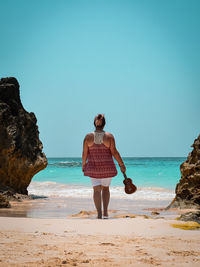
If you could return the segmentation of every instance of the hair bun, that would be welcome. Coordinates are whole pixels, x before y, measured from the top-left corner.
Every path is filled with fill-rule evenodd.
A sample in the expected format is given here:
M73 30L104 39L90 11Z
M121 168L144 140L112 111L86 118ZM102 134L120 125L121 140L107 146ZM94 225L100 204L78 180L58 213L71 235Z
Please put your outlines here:
M103 128L104 127L106 122L105 123L105 119L104 114L98 114L94 119L94 124L95 128L97 125L96 124L96 120L100 121L98 123L99 125L97 126L101 126Z
M99 120L103 118L102 114L98 114L97 119Z

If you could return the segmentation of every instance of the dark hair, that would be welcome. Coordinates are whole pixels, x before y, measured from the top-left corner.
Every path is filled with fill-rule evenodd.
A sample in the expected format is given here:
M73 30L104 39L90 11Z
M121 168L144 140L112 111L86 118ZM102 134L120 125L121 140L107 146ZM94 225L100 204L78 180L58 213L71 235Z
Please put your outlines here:
M103 114L97 114L99 115L95 116L94 121L94 125L96 128L96 122L95 124L96 120L102 120L102 122L101 126L98 126L102 128L104 127L106 123L105 118Z

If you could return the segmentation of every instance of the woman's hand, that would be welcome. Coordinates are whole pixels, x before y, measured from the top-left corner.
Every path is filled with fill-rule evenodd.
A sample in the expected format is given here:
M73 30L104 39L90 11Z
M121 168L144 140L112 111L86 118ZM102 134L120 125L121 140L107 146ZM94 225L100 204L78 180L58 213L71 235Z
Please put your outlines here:
M82 172L84 172L85 166L87 164L83 164L82 167Z

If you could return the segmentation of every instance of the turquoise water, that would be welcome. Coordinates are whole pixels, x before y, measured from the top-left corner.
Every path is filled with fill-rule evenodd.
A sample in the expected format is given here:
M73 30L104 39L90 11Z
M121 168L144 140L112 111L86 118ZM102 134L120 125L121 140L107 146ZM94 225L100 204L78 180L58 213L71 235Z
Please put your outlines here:
M123 158L125 164L127 169L127 176L132 178L135 184L139 187L158 187L173 190L180 178L180 165L186 158L149 158L136 158L130 157L128 158ZM89 186L91 185L89 177L83 176L82 169L82 163L81 158L48 158L48 165L46 169L42 171L35 175L32 181L35 182L54 182L58 184ZM118 175L112 179L112 186L122 186L123 176L121 173L118 167Z

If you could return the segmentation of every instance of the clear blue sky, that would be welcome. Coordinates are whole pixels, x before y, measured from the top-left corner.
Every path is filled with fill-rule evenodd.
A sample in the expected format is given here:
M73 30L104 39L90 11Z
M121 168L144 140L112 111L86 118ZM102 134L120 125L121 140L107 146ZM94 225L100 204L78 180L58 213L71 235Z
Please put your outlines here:
M93 118L98 113L104 113L107 120L106 130L110 132L115 136L117 147L122 156L186 156L191 149L190 145L200 132L200 0L134 0L130 1L122 0L101 0L97 1L93 0L51 0L0 0L0 77L16 76L21 86L21 96L23 104L27 111L35 113L37 117L41 140L44 146L44 151L47 156L81 156L83 139L86 133L93 131Z

